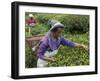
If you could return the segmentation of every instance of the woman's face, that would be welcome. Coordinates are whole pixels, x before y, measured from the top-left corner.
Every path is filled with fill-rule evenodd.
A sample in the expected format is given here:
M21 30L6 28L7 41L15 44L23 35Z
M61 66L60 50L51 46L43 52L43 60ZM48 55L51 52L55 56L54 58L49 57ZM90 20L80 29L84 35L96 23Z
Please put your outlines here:
M55 32L53 32L54 39L55 38L56 38L60 37L63 31L63 28L57 28L59 29Z

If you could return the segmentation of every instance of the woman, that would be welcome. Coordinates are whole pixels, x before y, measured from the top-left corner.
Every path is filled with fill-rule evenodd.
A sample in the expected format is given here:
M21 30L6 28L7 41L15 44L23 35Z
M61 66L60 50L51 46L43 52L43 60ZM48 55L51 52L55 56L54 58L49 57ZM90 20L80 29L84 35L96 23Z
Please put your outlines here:
M40 41L39 46L37 52L38 59L37 62L37 67L46 67L47 66L49 61L55 62L53 61L55 61L54 57L57 53L60 46L61 45L72 47L77 47L87 49L87 47L85 45L72 42L64 38L61 34L62 33L64 29L64 25L59 22L55 20L52 20L50 23L52 27L51 28L45 37Z
M33 27L37 24L37 22L35 18L32 14L29 14L29 18L27 19L26 20L26 26Z

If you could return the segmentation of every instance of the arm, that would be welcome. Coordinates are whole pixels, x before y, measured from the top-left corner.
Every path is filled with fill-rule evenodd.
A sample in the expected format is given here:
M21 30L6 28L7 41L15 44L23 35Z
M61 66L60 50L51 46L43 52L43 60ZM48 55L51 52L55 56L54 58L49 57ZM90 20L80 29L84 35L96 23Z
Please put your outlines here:
M67 46L71 47L75 47L77 45L75 43L62 37L61 42L61 44Z
M80 48L82 48L88 51L89 50L87 46L83 44L81 44L75 43L75 47Z
M88 50L88 47L82 44L76 43L63 38L62 39L61 44L64 45L71 47L84 48L82 49Z
M47 51L48 45L44 44L46 43L41 43L38 50L38 57L44 60L49 61L55 61L53 60L55 59L51 58L44 56L45 52Z

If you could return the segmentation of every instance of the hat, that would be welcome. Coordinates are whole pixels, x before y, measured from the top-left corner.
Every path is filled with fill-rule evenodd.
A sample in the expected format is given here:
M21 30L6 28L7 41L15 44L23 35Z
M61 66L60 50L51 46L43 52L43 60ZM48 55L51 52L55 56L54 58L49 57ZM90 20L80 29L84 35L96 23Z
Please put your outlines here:
M29 17L35 17L31 14L29 14Z
M64 25L59 22L60 21L55 20L51 20L51 22L49 23L51 27L50 30L50 31L55 28L64 28Z

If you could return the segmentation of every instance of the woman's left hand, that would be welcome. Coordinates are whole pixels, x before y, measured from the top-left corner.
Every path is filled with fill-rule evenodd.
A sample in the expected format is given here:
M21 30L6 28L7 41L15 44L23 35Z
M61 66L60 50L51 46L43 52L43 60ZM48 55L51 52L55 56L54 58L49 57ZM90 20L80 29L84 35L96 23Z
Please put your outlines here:
M83 44L76 44L76 47L82 48L86 50L87 52L89 50L88 46L87 46Z
M81 47L87 51L89 50L88 46L82 44Z

